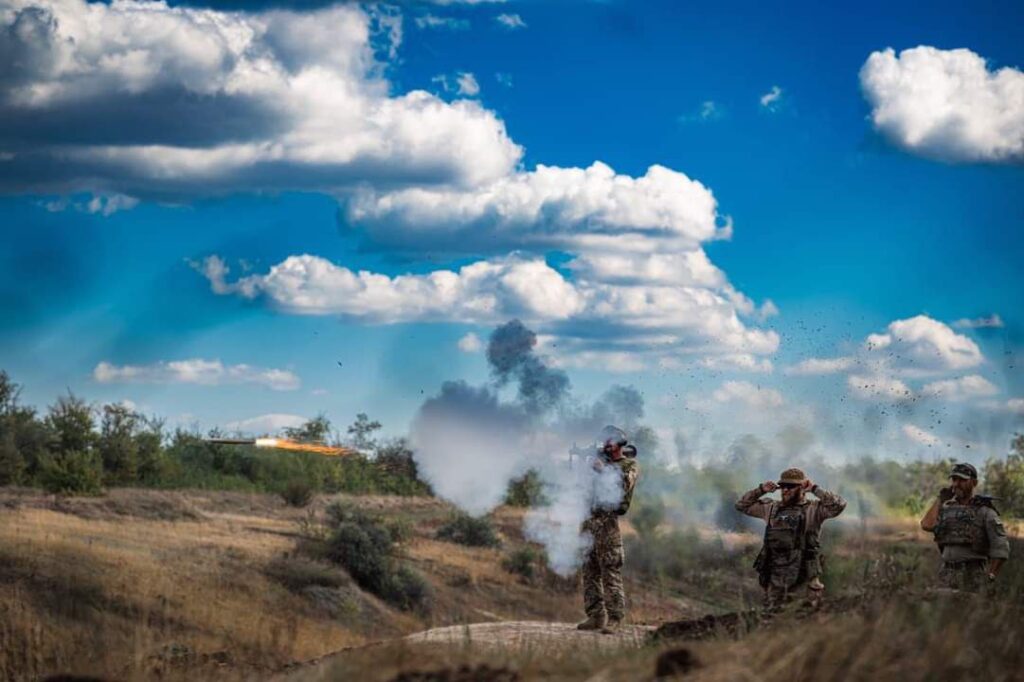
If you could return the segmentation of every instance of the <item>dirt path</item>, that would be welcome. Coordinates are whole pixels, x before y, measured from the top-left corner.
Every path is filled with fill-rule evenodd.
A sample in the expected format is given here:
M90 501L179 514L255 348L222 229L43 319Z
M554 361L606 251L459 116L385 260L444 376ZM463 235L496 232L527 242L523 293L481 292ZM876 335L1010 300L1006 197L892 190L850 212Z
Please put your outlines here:
M483 623L435 628L408 636L404 639L411 643L437 643L491 647L531 649L535 650L572 648L582 646L590 648L603 647L641 646L648 632L655 628L648 626L630 625L611 635L576 630L575 624L534 621L512 621Z
M575 624L537 621L505 621L470 624L435 628L390 641L367 646L396 645L441 645L520 653L544 654L579 649L611 649L639 647L645 642L648 634L656 628L652 626L628 625L615 634L607 635L599 633L577 631ZM271 678L266 682L315 682L331 679L331 668L338 658L357 650L358 648L343 651L294 668Z

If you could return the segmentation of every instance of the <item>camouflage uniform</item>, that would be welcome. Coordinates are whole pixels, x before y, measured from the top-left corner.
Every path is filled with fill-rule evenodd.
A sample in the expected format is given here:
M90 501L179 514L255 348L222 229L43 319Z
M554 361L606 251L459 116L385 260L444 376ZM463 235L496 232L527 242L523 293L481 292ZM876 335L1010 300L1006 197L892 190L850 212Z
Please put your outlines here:
M938 523L934 530L935 540L940 547L943 563L939 573L939 580L945 587L968 591L979 591L985 582L989 559L1009 559L1009 544L1004 526L990 499L982 496L974 496L964 505L953 499L944 502L939 510Z
M639 468L635 460L624 457L617 461L607 461L604 465L617 467L621 470L623 499L617 509L595 509L588 520L583 525L583 530L593 535L593 543L582 569L582 574L585 611L588 617L598 623L621 622L625 614L625 596L621 571L624 561L624 551L617 517L628 511L639 472Z
M766 605L773 608L785 603L801 586L806 586L808 602L818 604L823 596L824 586L821 581L820 531L824 521L837 516L846 508L846 501L841 497L816 485L811 490L818 500L804 500L798 504L784 507L780 502L762 497L763 492L760 486L742 495L735 507L739 512L767 521L764 544L755 564L760 576L760 584L764 588Z

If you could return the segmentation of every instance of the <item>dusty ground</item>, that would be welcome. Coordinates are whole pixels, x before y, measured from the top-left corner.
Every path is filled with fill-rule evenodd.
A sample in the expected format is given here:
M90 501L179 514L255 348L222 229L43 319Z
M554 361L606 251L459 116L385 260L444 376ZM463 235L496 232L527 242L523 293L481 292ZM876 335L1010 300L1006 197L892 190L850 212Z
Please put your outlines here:
M536 581L530 585L501 568L501 559L521 542L521 510L500 510L495 519L505 541L502 549L467 548L434 539L434 533L452 510L431 498L359 497L359 506L401 516L413 526L413 538L401 549L413 566L428 578L436 595L431 617L418 616L391 609L344 578L347 584L329 593L293 593L270 575L274 562L294 554L304 519L322 510L331 500L319 498L311 510L289 509L275 496L203 491L184 492L113 490L106 497L64 499L31 491L6 489L0 493L0 679L30 679L39 674L66 670L124 677L203 671L203 675L229 671L262 674L341 650L384 641L432 628L509 620L573 623L580 617L579 597L572 581ZM680 614L704 612L704 604L632 583L633 621L652 624Z
M824 613L812 618L703 641L639 646L646 631L661 623L722 612L723 598L695 580L657 585L629 577L630 627L616 637L576 632L572 625L580 616L579 594L573 582L546 577L527 582L501 568L502 558L522 544L521 510L502 509L493 517L504 541L501 549L468 548L434 539L435 532L452 510L430 498L361 497L356 503L406 521L413 531L400 553L429 580L436 600L430 616L400 612L359 589L340 569L333 587L297 591L284 585L274 567L293 559L305 525L331 501L319 498L310 510L290 509L273 496L230 493L117 490L102 498L66 500L33 492L0 489L0 680L27 680L58 671L100 675L109 679L256 679L301 682L341 679L394 681L552 679L600 680L653 679L656 670L690 666L693 680L828 679L838 670L850 670L845 679L963 679L949 675L975 669L987 671L987 679L1011 681L1024 664L1018 643L1020 615L986 605L977 613L993 615L975 623L962 617L946 622L933 605L886 612L887 598L875 609ZM847 524L827 570L838 585L868 585L932 572L935 550L910 519L870 524ZM740 534L724 538L724 544L740 551L758 537ZM753 578L739 573L722 584L728 590ZM935 667L949 650L960 652L953 664ZM966 649L955 644L974 637Z

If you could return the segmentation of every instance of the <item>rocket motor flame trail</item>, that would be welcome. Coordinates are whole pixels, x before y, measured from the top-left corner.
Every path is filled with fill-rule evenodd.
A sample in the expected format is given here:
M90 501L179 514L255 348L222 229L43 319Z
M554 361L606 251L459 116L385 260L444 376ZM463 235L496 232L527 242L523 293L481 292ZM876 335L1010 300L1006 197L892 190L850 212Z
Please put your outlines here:
M235 445L248 445L260 448L267 448L316 453L324 456L339 457L346 456L356 453L353 449L342 447L336 447L302 443L278 438L261 438L249 439L227 438L210 438L205 441L212 444Z

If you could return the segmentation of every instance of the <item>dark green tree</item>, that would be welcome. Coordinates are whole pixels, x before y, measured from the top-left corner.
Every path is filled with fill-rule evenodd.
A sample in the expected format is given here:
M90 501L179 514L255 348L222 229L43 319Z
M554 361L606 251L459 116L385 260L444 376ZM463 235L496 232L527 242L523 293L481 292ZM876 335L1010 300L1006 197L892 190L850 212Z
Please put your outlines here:
M54 449L58 453L72 452L87 453L92 451L96 441L94 414L93 408L83 400L69 392L67 396L60 397L55 404L49 408L49 413L46 418L46 423L52 431L56 440Z
M1005 458L1000 459L992 458L987 461L984 468L985 493L1000 498L996 505L1004 513L1020 518L1024 517L1024 434L1017 434L1011 444L1011 449Z
M354 447L363 450L375 450L377 447L377 442L372 434L382 428L382 424L378 421L369 419L368 415L364 413L358 413L356 417L356 421L347 428L347 432Z
M331 433L331 423L327 417L321 413L314 418L309 420L299 427L288 427L284 429L285 436L290 439L299 442L315 444L327 444L330 439Z
M12 381L6 371L0 370L0 485L20 484L26 465L25 460L18 446L15 414L18 409L18 398L21 390L21 386Z
M126 483L136 480L138 472L138 443L136 439L141 421L140 416L133 410L122 404L109 404L102 407L101 427L97 445L108 481L118 483Z

